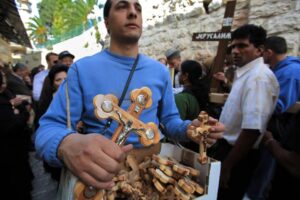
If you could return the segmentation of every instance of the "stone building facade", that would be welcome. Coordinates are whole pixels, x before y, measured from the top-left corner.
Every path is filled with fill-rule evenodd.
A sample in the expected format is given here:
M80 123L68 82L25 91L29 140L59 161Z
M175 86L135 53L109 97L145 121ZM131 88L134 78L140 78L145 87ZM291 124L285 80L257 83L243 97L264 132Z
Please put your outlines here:
M142 39L140 41L140 51L154 58L160 58L168 48L175 48L181 51L183 59L195 59L201 61L210 56L214 56L216 54L218 42L192 42L192 34L195 32L213 32L218 31L221 29L225 8L224 4L216 4L210 5L211 13L207 15L200 6L188 13L170 15L164 19L164 21L144 28ZM244 24L248 23L260 25L266 29L269 35L280 35L287 39L288 49L290 55L299 55L300 43L300 0L287 0L283 1L279 0L237 0L234 20L232 30Z

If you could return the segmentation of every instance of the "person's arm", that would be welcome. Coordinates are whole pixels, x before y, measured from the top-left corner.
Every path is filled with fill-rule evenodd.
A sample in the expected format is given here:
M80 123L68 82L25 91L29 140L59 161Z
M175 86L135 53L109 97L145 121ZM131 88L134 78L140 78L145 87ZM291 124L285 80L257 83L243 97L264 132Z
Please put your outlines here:
M261 133L257 130L243 129L235 144L224 161L222 162L221 177L220 181L221 187L227 187L227 185L230 175L232 168L243 158L249 153L260 134Z
M82 101L80 87L77 78L77 71L75 67L69 69L69 74L66 81L62 83L52 101L47 111L39 121L39 127L36 133L36 139L35 143L37 152L43 159L51 165L56 166L61 166L62 164L57 157L57 149L63 138L72 133L76 133L75 124L80 119L82 108ZM67 108L66 103L67 99L66 94L66 87L68 87L70 98L71 103L70 108L72 129L70 131L67 126L67 114L66 110Z
M274 79L263 75L261 76L254 76L249 78L244 86L242 96L241 108L242 112L240 117L242 118L241 128L242 130L235 143L233 147L225 159L222 163L220 183L222 187L226 188L230 177L231 170L243 157L247 155L254 146L258 139L261 133L265 131L267 123L269 118L273 112L278 92L277 84L271 81L276 81L275 76Z
M299 179L300 179L300 153L299 153L292 151L287 150L280 145L280 143L275 140L270 132L267 132L264 136L263 142L265 147L266 147L275 158L278 162L281 165L293 175Z
M198 119L194 119L193 121L187 120L181 121L176 104L174 98L170 81L166 84L167 86L165 89L167 90L162 93L164 94L160 104L161 108L160 117L162 124L165 126L167 134L171 137L176 139L180 141L185 141L192 140L197 143L200 142L191 137L190 136L195 129L201 125ZM209 147L215 143L219 139L223 138L223 133L225 128L223 124L214 119L210 117L209 122L212 126L210 130L211 132L208 137L207 142Z
M64 163L72 173L79 177L85 184L91 186L101 189L111 189L114 185L114 181L112 180L115 175L121 168L121 164L125 158L125 153L130 151L133 147L132 144L121 147L115 143L101 135L97 134L71 134L65 137L59 147L58 156Z
M116 145L115 143L101 135L97 134L85 134L85 135L76 133L76 125L81 118L81 115L83 107L83 96L79 82L78 74L76 64L74 64L68 71L67 81L62 83L47 111L40 121L40 126L37 131L36 142L35 141L37 153L50 164L54 166L61 166L63 164L76 176L87 185L105 189L110 188L114 185L112 178L114 174L118 173L120 167L120 163L124 157L124 153L131 149L132 145L126 146L122 148ZM66 86L68 89L70 100L71 129L67 129L67 119L66 104L67 100L66 95Z
M280 80L280 92L276 107L276 112L281 113L285 112L285 111L296 103L299 98L298 93L294 91L296 91L299 90L300 86L300 81L292 77L288 77L284 80Z
M165 86L161 92L162 93L162 97L159 103L158 112L158 116L160 120L160 121L164 126L166 131L165 133L171 138L180 141L188 141L188 138L186 134L187 129L188 125L192 122L189 120L181 120L175 101L174 95L172 91L171 81L170 79L167 71L166 70L164 76L166 81Z

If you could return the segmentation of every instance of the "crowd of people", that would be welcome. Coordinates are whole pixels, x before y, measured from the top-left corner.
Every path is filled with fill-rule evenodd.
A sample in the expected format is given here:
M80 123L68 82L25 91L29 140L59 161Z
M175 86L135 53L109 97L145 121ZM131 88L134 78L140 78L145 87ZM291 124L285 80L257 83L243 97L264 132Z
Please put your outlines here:
M46 111L59 86L66 77L69 67L72 63L74 56L67 51L63 51L58 55L52 52L47 54L46 58L48 65L47 69L42 65L35 67L30 71L28 66L23 63L17 63L12 67L1 62L0 65L0 83L1 87L0 92L0 101L1 113L0 117L1 137L2 166L4 167L3 180L5 180L4 192L4 196L13 195L17 199L31 199L32 183L34 175L29 162L29 152L35 152L34 143L35 132L39 125L38 120ZM56 169L51 168L49 172L55 174ZM52 175L58 180L58 175ZM13 192L18 188L18 193ZM48 165L45 163L46 170ZM49 79L49 82L45 81Z
M217 119L210 118L209 122L213 124L208 137L209 156L221 162L221 167L218 199L273 199L299 196L300 168L299 133L300 115L298 110L291 114L290 110L300 99L300 61L298 57L287 56L287 45L285 39L279 36L269 36L263 27L247 23L233 31L227 54L224 72L210 75L202 63L193 59L182 60L179 49L168 49L162 57L157 60L140 53L138 45L142 32L142 6L138 1L132 0L125 1L107 0L104 7L105 24L110 37L110 45L99 53L79 60L73 63L75 57L68 50L58 54L51 52L46 55L47 69L42 65L33 68L30 73L27 64L17 63L12 68L0 62L0 110L1 144L3 158L1 162L5 169L4 177L6 194L14 194L17 199L31 199L32 180L33 176L28 159L28 151L35 151L54 180L59 181L61 167L65 166L86 185L101 189L111 189L114 185L113 177L120 169L126 153L143 148L135 134L130 135L125 146L120 147L110 140L118 125L115 121L100 120L94 115L93 98L98 94L113 94L120 98L122 93L126 92L121 106L125 111L130 105L130 91L146 86L152 90L152 106L141 114L140 119L144 122L153 122L160 127L160 138L179 142L185 147L198 152L200 141L190 135L199 125L198 114L204 110ZM229 95L220 113L213 112L213 105L209 99L211 79L221 81L224 89ZM17 187L19 192L12 193Z

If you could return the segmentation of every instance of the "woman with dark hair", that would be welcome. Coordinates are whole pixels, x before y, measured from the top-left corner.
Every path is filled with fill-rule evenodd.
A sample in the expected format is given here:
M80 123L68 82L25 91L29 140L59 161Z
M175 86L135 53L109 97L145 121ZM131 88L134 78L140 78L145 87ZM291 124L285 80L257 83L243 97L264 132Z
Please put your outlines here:
M67 76L68 69L70 69L65 65L61 64L57 64L53 66L49 72L48 76L45 78L49 79L50 85L50 90L44 90L40 97L38 111L38 116L36 117L40 118L47 110L59 86L62 82Z
M202 66L197 61L191 60L185 60L181 65L181 70L179 76L179 82L184 88L182 92L175 95L175 100L181 119L185 120L187 119L191 120L197 118L201 110L202 111L207 111L209 99L208 92L208 85L204 82L205 80L202 76ZM196 152L200 151L199 150L199 145L193 142L189 142L185 143L180 143L184 146Z
M183 85L184 89L181 93L175 95L175 101L181 117L184 120L188 119L191 120L197 118L201 110L202 111L206 111L208 104L209 100L208 91L208 86L204 82L202 78L202 66L197 61L191 60L185 60L181 65L181 69L179 77L179 82Z
M51 69L48 74L49 75L45 78L49 80L50 90L43 90L42 94L41 94L39 102L38 115L37 114L38 119L46 112L54 96L60 85L67 76L67 74L69 67L63 64L55 64ZM55 180L55 184L59 185L58 184L58 182L60 177L61 169L59 168L52 167L45 162L44 161L44 165L45 171L46 171L50 173L53 180Z
M16 96L7 89L6 78L5 74L0 70L0 125L1 129L0 140L0 147L1 159L0 163L1 167L1 179L4 183L1 187L1 197L12 197L10 199L31 200L31 195L30 193L32 188L31 181L33 177L28 158L28 146L30 143L30 136L26 130L27 126L27 121L29 117L29 113L26 106L27 102Z

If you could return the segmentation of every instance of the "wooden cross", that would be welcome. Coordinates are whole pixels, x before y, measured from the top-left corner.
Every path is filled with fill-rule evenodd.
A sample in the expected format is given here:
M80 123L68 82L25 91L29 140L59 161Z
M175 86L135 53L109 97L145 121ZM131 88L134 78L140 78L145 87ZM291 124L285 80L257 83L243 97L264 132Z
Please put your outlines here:
M198 119L200 122L200 126L196 128L192 135L192 137L197 139L200 141L199 146L199 155L198 160L201 164L205 164L208 162L207 151L207 138L210 133L210 131L211 125L208 124L209 116L205 111L201 111L198 117Z
M131 104L127 111L124 110L118 106L118 101L117 97L111 94L105 95L100 94L95 96L93 101L95 109L95 114L97 118L103 120L109 118L111 118L119 123L118 127L115 131L112 137L112 141L113 141L119 145L123 145L131 132L133 132L139 136L140 141L144 146L148 146L153 144L157 144L160 140L159 132L157 126L152 121L146 124L139 120L138 118L144 109L149 108L152 104L152 99L151 97L152 93L150 89L146 87L140 89L136 89L131 92ZM100 197L104 194L102 190L97 190L94 188L85 186L82 182L78 181L75 186L74 191L75 195L75 199L80 200L90 200L103 199Z
M219 41L219 43L217 53L214 61L211 67L211 70L209 76L212 77L212 75L218 72L223 72L224 64L228 43L231 38L231 28L233 20L236 2L236 0L227 0L223 22L221 31L219 32L206 32L194 33L192 39L192 41ZM220 84L218 80L212 79L211 84L211 92L216 92L220 89Z

